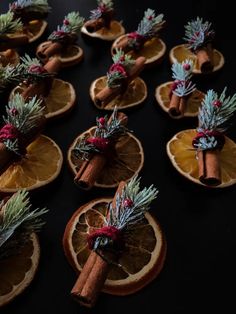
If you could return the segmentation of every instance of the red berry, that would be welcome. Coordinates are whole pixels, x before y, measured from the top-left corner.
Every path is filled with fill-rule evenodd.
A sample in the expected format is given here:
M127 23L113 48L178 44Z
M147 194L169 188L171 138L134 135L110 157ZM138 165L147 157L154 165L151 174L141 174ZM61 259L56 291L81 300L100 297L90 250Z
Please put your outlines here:
M213 106L218 107L219 107L223 104L222 103L220 100L215 100L213 103Z
M18 114L18 110L16 108L12 108L10 111L10 113L14 116L16 116Z
M68 19L64 19L63 22L64 25L69 25L70 24Z
M148 15L148 20L152 20L153 18L153 16L151 14L149 17Z
M188 71L189 69L190 71L190 65L187 63L183 65L184 70Z
M133 201L130 199L128 198L124 200L123 205L124 207L128 207L129 208L133 206Z
M102 117L98 119L99 124L102 126L104 126L106 121L107 120L103 117Z

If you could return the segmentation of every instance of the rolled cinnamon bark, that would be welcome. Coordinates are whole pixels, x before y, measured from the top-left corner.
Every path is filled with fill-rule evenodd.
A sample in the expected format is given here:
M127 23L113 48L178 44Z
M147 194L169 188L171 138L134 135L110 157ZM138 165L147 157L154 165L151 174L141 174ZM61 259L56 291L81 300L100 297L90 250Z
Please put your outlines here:
M211 46L210 44L205 47L196 51L196 54L198 62L199 67L202 73L208 73L212 72L213 68L214 68L213 61L213 51Z
M60 41L48 41L41 45L37 48L36 53L37 57L45 63L49 60L49 58L55 55L55 54L59 54L69 46L75 44L75 43L77 39L77 35L73 33L69 33L68 35L64 36L62 40Z
M52 85L53 79L54 78L50 77L39 82L32 84L29 85L22 93L23 98L27 101L34 96L43 97L47 97L50 92ZM61 66L61 61L57 58L52 58L44 65L44 69L49 73L53 73L57 74L58 73Z
M74 182L81 188L85 190L87 190L91 189L99 176L102 170L105 166L107 161L107 157L106 154L99 153L95 154L94 154L90 160L84 160L79 170L74 179ZM128 121L128 116L121 112L118 112L117 118L121 121L121 124L126 125Z
M217 149L213 150L198 150L197 153L198 160L199 174L199 180L204 184L210 186L216 186L220 184L221 184L221 177L220 164L219 157L220 151Z
M9 150L7 148L3 142L0 142L0 176L14 161L19 160L20 156ZM21 143L20 141L21 150L26 150L27 146L36 139L36 138L42 131L45 125L46 120L43 116L40 122L35 129L30 131L29 134L22 134L21 137Z
M8 49L11 49L19 47L23 45L24 45L28 44L29 40L29 38L25 35L20 35L16 37L12 37L5 35L7 36L0 36L0 51L4 51Z
M123 53L126 53L133 50L133 49L129 44L130 39L129 39L128 35L124 35L114 46L112 50L114 55L116 51L116 49L123 49L121 50L125 52Z
M83 268L74 286L71 291L71 294L77 302L78 301L82 305L89 307L93 307L108 275L110 265L99 255L93 251L90 255ZM121 181L114 196L112 205L114 209L116 205L116 198L117 194L121 194L123 189L125 185L125 181ZM114 259L115 257L113 254L112 258Z
M89 20L84 23L84 26L89 33L91 33L95 32L104 27L105 23L103 18L98 18L100 19Z
M128 75L127 79L125 79L123 85L122 83L120 87L112 88L111 88L107 86L100 91L96 96L95 94L94 101L95 103L102 108L120 94L124 94L127 89L129 84L137 77L144 68L146 59L145 57L138 57L135 62L135 63L129 72Z
M186 106L187 99L185 98L187 97L180 97L174 93L172 93L172 94L169 106L168 112L171 117L178 117L183 116Z

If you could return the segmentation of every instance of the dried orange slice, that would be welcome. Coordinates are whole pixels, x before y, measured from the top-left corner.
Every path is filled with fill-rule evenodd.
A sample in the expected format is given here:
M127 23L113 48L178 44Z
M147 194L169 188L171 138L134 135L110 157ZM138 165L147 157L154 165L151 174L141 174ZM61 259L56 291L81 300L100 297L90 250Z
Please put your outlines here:
M146 213L144 221L139 225L136 226L130 237L127 241L123 254L120 255L118 262L121 266L112 265L103 289L104 292L116 295L127 295L138 291L152 281L160 272L163 266L166 254L166 242L163 233L159 224L156 220L150 213ZM64 232L63 243L65 254L69 262L77 273L81 271L90 253L87 243L87 237L89 232L103 226L107 212L107 204L113 200L110 198L101 198L91 201L78 209L74 214L68 223Z
M67 47L60 53L53 55L51 58L57 57L61 62L61 67L63 68L78 64L79 63L80 63L83 58L83 50L77 45L70 45ZM46 61L39 56L41 55L37 53L37 51L42 49L52 43L50 41L46 41L39 44L39 45L36 50L36 54L39 59L43 62Z
M31 21L25 25L24 24L24 29L23 31L25 35L29 38L29 43L35 42L37 40L42 36L46 29L48 24L46 21L42 20L33 20Z
M190 130L185 130L178 133L167 143L167 153L173 165L177 171L190 180L194 182L206 186L200 182L198 178L198 163L196 157L196 153L192 146L192 140L197 134L195 129L188 129ZM232 140L225 136L225 144L220 154L220 161L221 169L222 183L215 188L221 188L226 187L232 185L236 183L236 165L235 161L236 157L236 144Z
M139 173L143 166L144 160L144 154L142 146L139 140L135 136L128 132L125 136L121 137L119 142L115 145L116 155L110 162L108 161L101 174L97 181L95 182L95 186L100 187L107 188L117 187L120 181L127 181ZM68 164L74 175L76 175L78 171L83 162L74 156L73 149L79 141L81 141L82 137L85 136L85 138L90 137L94 134L95 127L93 127L79 135L73 142L68 151L67 156Z
M68 82L55 78L53 81L52 87L48 96L44 98L45 108L45 116L48 120L49 119L61 116L68 112L72 109L75 104L76 99L76 95L73 85ZM13 96L16 92L21 93L23 92L26 87L23 83L13 89L10 95L10 97L14 97Z
M169 56L170 60L171 63L178 62L182 62L187 59L189 59L193 60L194 64L193 71L194 74L201 74L201 73L197 60L196 55L189 50L185 44L181 44L183 45L178 45L174 47L170 50ZM222 68L225 62L224 57L221 52L215 49L213 49L213 63L214 65L213 72L217 71Z
M123 95L116 96L112 101L103 106L99 105L94 101L95 97L107 84L107 76L103 76L93 81L90 87L90 96L94 103L97 108L105 110L114 110L115 106L118 109L124 109L132 107L140 104L146 99L147 95L147 87L145 82L139 77L138 77L131 82L128 87L126 91Z
M184 114L184 117L195 117L198 115L198 111L205 94L198 90L195 90L190 96L187 100L186 107ZM169 108L170 100L171 87L173 82L170 81L160 85L157 87L155 93L155 97L158 103L165 112L168 112ZM172 116L172 118L177 119L182 118L182 116Z
M38 267L40 255L40 248L38 238L36 234L32 233L29 240L25 244L23 248L19 252L14 255L5 258L0 261L0 307L8 303L14 299L18 295L24 291L26 287L30 284L33 279Z
M83 26L81 29L81 33L86 35L90 37L97 38L108 41L112 41L114 40L125 33L125 30L121 23L115 20L112 20L110 24L110 28L109 29L105 27L102 28L97 31L92 33L88 32L86 28Z
M138 57L142 56L146 58L145 66L153 65L160 62L162 59L166 51L166 44L159 38L151 38L153 39L146 41L142 49L138 52L131 51L127 53L127 54L131 55L133 59L137 59ZM112 56L115 52L115 49L118 43L125 37L127 37L127 35L122 35L113 42L111 49L111 52Z
M7 50L0 52L0 66L6 67L5 66L8 64L15 66L16 65L20 62L20 57L18 53L18 52L13 49L7 49Z
M0 192L9 193L13 193L21 189L32 190L43 186L51 182L56 179L60 172L62 166L63 158L62 153L59 147L53 140L48 137L44 135L41 135L27 147L27 152L26 156L19 161L15 162L9 166L7 170L0 176Z

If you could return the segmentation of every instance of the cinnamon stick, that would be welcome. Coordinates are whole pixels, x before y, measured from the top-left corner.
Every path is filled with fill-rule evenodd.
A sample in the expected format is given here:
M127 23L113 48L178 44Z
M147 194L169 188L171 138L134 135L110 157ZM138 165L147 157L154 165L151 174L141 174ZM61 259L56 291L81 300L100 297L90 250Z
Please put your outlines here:
M22 93L23 98L27 101L34 96L43 97L47 97L50 92L52 86L53 78L49 77L51 78L46 78L43 80L39 82L31 84L25 89ZM61 61L57 58L52 58L44 65L44 69L49 73L58 73L61 66Z
M138 57L135 61L135 63L129 72L127 79L123 81L125 82L119 87L113 88L111 88L107 86L100 91L96 96L95 94L94 101L95 103L102 108L108 103L114 99L117 95L124 94L127 89L129 84L137 77L144 68L146 59L145 57Z
M0 51L4 51L8 49L11 49L19 47L23 45L28 44L29 40L29 38L25 35L20 35L16 37L12 37L5 35L4 36L0 36Z
M13 152L7 149L7 148L3 142L0 142L0 175L14 162L20 158L20 157ZM30 133L28 134L21 135L21 140L20 145L22 150L26 149L29 144L35 140L37 136L41 133L44 127L46 119L42 117L41 121L35 129L30 131Z
M109 269L110 266L108 262L103 259L100 255L93 251L90 255L83 268L80 275L71 291L71 294L77 302L78 301L81 305L88 307L93 307L108 275ZM125 185L125 181L121 181L114 196L112 205L114 209L116 205L116 198L117 194L121 194L123 189Z
M171 117L178 117L183 116L185 108L186 108L186 104L187 100L186 97L180 97L174 93L172 93L170 102L168 112Z
M91 33L95 32L104 27L105 23L103 18L98 18L100 19L89 20L84 23L84 26L89 33Z
M212 71L214 67L212 60L212 56L213 52L211 45L210 44L205 47L196 51L196 54L198 62L199 67L202 73L208 73L212 72Z
M81 188L87 190L91 189L99 176L102 170L105 166L107 161L107 157L106 155L101 153L96 153L98 154L94 154L90 160L84 160L82 164L74 179L74 182ZM117 117L121 122L124 125L126 125L128 121L128 117L123 113L122 112L118 112Z
M55 55L55 54L59 54L65 49L69 46L75 43L77 39L77 35L72 33L67 35L60 41L48 41L41 45L37 48L36 53L37 57L45 63L49 60L49 58Z
M221 184L221 175L219 157L220 152L218 148L213 150L198 150L197 153L198 161L199 175L199 179L203 184L211 186L216 186L220 184Z
M130 39L129 39L128 35L124 35L113 47L113 50L112 48L114 55L116 51L116 49L121 49L125 52L123 53L128 53L128 52L133 50L133 49L129 44Z

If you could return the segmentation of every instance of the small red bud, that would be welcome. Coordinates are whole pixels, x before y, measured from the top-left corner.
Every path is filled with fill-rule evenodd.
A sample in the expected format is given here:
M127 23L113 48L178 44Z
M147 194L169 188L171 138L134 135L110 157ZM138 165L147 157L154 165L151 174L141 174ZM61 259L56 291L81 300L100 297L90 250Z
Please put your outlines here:
M123 205L124 207L128 207L129 208L133 206L133 201L130 199L128 198L124 200Z
M184 70L189 71L190 69L190 65L187 63L183 65Z
M68 19L64 19L63 22L64 25L69 25L70 24Z
M215 100L213 103L213 106L218 107L219 107L223 104L222 103L220 100Z
M107 120L103 117L102 117L98 119L99 124L102 126L104 126L106 121Z

